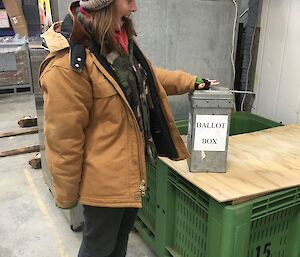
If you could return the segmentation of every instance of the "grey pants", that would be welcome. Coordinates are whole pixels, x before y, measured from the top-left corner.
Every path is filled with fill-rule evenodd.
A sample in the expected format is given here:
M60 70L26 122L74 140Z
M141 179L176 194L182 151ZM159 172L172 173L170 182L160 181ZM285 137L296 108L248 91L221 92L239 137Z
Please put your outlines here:
M128 239L129 234L133 226L137 213L138 209L134 208L110 208L87 206L84 205L84 223L83 238L78 257L125 257L127 249Z

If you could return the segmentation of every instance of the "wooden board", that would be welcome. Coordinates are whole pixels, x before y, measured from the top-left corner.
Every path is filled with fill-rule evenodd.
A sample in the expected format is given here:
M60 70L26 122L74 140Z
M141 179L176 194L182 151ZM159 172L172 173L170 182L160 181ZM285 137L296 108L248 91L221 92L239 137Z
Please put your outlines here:
M0 158L3 157L13 156L16 155L30 153L34 152L38 152L40 151L40 147L39 145L36 145L32 146L26 147L10 150L2 152L0 152Z
M229 138L227 165L226 173L193 173L189 172L187 161L173 161L160 156L161 160L183 177L219 202L223 202L232 201L233 204L242 202L261 195L280 190L296 186L300 186L300 125L288 125L265 130L233 136Z
M13 131L8 132L0 133L0 138L15 136L23 135L32 134L38 133L38 129L37 127L33 127L31 128L24 128L19 130Z

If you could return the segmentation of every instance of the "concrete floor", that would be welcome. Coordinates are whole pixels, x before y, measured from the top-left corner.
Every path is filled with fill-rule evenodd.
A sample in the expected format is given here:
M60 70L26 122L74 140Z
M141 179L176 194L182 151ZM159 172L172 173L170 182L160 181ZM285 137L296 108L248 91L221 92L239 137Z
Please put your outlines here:
M35 155L33 153L1 158L0 159L0 176L1 174L0 186L0 257L76 257L80 245L82 234L81 232L73 232L61 211L54 204L52 196L44 181L41 169L34 170L27 162ZM26 95L0 96L0 133L17 130L20 129L17 122L22 116L36 115L34 97L31 93ZM137 232L132 232L130 236L127 257L155 257L156 255L147 246ZM39 144L38 134L5 138L0 138L0 151L4 151L16 148Z

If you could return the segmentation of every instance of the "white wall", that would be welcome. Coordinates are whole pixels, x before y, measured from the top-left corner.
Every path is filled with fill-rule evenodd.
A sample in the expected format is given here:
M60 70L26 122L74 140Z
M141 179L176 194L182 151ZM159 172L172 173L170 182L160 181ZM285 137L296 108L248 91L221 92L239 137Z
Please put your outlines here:
M255 86L256 98L253 108L253 112L259 115L285 124L294 123L300 123L300 66L299 62L300 58L300 0L263 0L261 23L261 31L255 81Z

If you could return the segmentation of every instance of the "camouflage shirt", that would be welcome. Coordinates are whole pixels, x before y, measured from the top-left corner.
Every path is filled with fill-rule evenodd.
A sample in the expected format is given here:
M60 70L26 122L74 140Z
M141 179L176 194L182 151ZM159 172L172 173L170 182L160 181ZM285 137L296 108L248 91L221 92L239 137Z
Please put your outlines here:
M122 54L115 52L109 53L106 57L108 61L111 65L117 76L121 84L121 88L127 99L134 113L139 125L140 129L144 135L146 150L146 155L148 160L155 162L157 155L156 149L152 137L150 127L150 115L149 108L153 108L150 94L149 90L149 86L146 72L140 63L136 59L133 54L133 42L129 40L129 51L128 55Z

